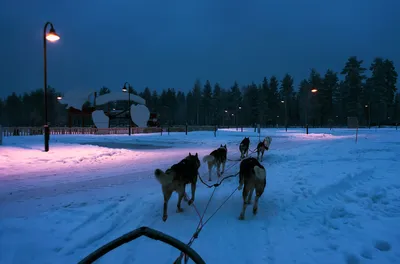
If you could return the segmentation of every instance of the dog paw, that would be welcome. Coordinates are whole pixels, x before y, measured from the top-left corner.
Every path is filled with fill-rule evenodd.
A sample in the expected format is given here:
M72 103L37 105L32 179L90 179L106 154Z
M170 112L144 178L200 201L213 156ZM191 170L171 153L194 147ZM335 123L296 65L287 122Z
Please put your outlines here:
M192 199L191 198L188 202L188 204L189 206L193 204L194 200Z
M167 220L168 216L169 215L164 215L162 218L163 221L165 222Z
M243 214L240 214L239 218L237 219L241 220L244 220L245 219Z
M253 214L256 215L258 211L258 208L253 208Z
M177 208L176 212L179 213L183 212L184 210L181 208Z

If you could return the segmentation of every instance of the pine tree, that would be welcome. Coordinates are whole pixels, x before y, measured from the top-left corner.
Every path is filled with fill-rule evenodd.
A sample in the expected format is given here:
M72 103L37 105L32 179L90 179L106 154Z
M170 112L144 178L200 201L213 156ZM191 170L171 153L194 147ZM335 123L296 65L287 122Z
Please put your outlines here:
M5 122L4 117L4 107L5 105L2 99L0 97L0 125L4 125L5 124L4 120Z
M147 87L146 87L143 92L138 95L143 98L146 102L146 105L150 111L153 111L154 107L152 100L152 97L150 89Z
M393 121L398 124L400 123L400 93L396 93L394 103L393 111L392 113Z
M176 95L177 110L176 117L176 123L182 125L184 125L185 124L187 119L186 114L187 116L186 102L186 98L184 93L180 91L178 91L178 92Z
M212 87L209 81L210 80L207 80L204 86L202 100L202 105L204 116L204 123L205 125L209 125L211 123L212 117L211 112L212 114Z
M398 75L395 69L394 62L387 59L384 61L385 75L385 83L387 94L387 103L388 115L390 115L389 113L390 109L394 109L394 102L397 89L397 87L396 87ZM390 116L388 116L389 120Z
M306 117L307 113L306 112L308 109L308 103L307 103L310 86L309 82L305 79L303 79L300 83L299 87L299 91L297 97L299 113L299 120L302 124L306 124Z
M307 110L308 118L308 123L311 124L315 125L317 123L321 124L322 122L322 113L321 109L322 105L321 102L321 98L324 94L323 87L323 81L321 75L315 69L311 69L310 75L308 79L309 87L307 91L306 97L306 101L308 104L308 112ZM318 89L316 93L314 93L310 92L314 89Z
M260 106L261 124L265 125L267 122L269 109L268 105L269 101L269 95L270 91L269 86L269 82L267 78L265 76L262 82L261 87L261 88L259 92L260 96Z
M291 75L287 74L286 73L283 79L282 78L281 86L280 90L281 108L284 111L280 111L280 116L282 116L281 120L285 120L285 123L287 126L294 117L293 108L293 102L292 100L294 91L293 84L293 79Z
M366 69L362 67L363 60L358 60L356 56L351 56L348 60L345 65L344 69L342 70L341 74L345 76L343 84L346 91L346 96L345 100L346 104L346 112L347 116L360 117L362 108L361 102L362 98L362 92L364 84L365 77L364 73Z
M107 94L111 92L110 89L104 86L100 89L99 94L100 95L102 95Z
M193 102L196 108L196 125L200 125L201 115L200 110L201 112L201 101L202 93L201 84L199 80L196 80L196 81L192 90L192 92Z
M279 114L280 105L281 103L280 101L278 89L279 83L278 79L274 76L273 75L270 79L269 87L270 86L268 101L269 113L268 117L272 120L276 123L276 119Z
M222 94L222 90L219 84L217 83L216 83L213 90L212 99L213 120L214 124L221 124L223 115L223 110L224 108Z
M138 95L138 92L130 85L128 89L131 94Z
M332 123L334 119L333 96L338 86L338 78L337 73L333 72L332 70L328 69L323 78L322 83L321 90L319 94L320 95L321 109L322 121L322 125L326 125L330 119L330 123Z
M196 123L197 113L198 108L197 108L195 100L192 91L190 91L187 93L186 100L187 118L187 120L188 124L192 125Z
M260 105L259 93L257 85L253 82L252 84L247 86L244 90L243 101L243 109L242 107L243 116L245 117L244 124L248 125L252 125L252 126L259 123L260 117L259 105Z
M158 94L156 90L152 90L154 91L152 92L150 102L151 100L151 107L150 111L155 112L159 114L160 113L159 102L159 98Z

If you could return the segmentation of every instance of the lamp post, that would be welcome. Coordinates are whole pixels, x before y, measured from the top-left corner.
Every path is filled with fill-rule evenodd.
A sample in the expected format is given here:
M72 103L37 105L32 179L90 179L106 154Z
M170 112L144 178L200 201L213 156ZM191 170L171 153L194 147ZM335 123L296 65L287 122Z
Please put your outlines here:
M130 107L131 109L130 104L131 106L130 99L130 91L131 85L127 82L125 82L123 87L122 90L124 92L128 92L128 106L129 120L128 125L129 123L128 133L130 137L131 135L131 122ZM128 86L129 88L126 87L127 83L130 86Z
M45 26L44 27L43 39L44 61L44 108L45 113L44 132L44 144L45 152L49 152L49 142L50 132L48 124L48 105L47 84L47 40L51 42L59 41L60 37L56 32L51 22L46 22ZM47 28L50 24L50 29L48 34L47 32Z
M288 119L287 114L287 101L285 100L283 101L282 99L281 103L283 103L285 107L285 129L287 133L287 125L288 123L287 120L288 122L287 117Z
M365 108L369 108L367 109L368 111L368 126L370 130L371 124L371 106L370 108L371 103L369 103L365 105Z
M222 122L223 120L222 125L225 126L225 121L226 117L225 114L223 115L223 119ZM228 110L224 110L224 113L226 113L228 116Z
M243 120L241 120L242 118L241 109L243 108L240 106L238 107L239 111L238 123L240 123L241 128L241 132L243 132L243 123L242 125Z
M306 134L310 133L309 132L308 117L308 107L310 96L311 95L318 92L319 91L315 88L314 88L310 90L307 90L306 103L305 119L306 127Z

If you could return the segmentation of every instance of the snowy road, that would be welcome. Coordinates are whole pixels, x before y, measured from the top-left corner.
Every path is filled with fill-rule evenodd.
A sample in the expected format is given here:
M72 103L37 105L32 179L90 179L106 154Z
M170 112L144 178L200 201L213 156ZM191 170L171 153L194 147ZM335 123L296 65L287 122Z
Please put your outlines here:
M262 131L263 136L272 135L273 141L263 163L267 168L267 188L260 202L258 215L254 217L248 209L245 222L237 220L241 207L241 194L237 191L203 229L192 247L209 263L380 263L400 263L400 257L400 157L400 132L392 130L372 130L360 131L359 143L355 144L352 130L312 130L316 134L305 135L298 130L282 131L272 129ZM4 146L0 148L0 263L75 263L101 245L131 230L144 225L163 231L183 241L189 241L198 223L198 217L194 209L184 204L185 211L180 214L175 213L176 195L170 201L168 222L161 221L162 203L161 188L152 176L156 166L164 170L191 152L199 152L200 158L221 144L228 144L228 156L232 159L238 158L238 144L245 135L251 135L251 147L255 147L258 137L249 130L244 133L233 131L221 131L215 139L210 132L165 135L107 136L64 136L52 137L50 153L42 153L42 137L5 138ZM106 255L99 263L171 263L180 254L175 249L150 239L140 238ZM217 190L205 217L210 216L237 186L237 178L227 180ZM204 208L212 191L199 183L195 204L201 212ZM234 166L226 173L231 174L238 172L238 165L231 161L226 167ZM201 174L206 175L206 165L201 165ZM133 144L140 145L142 149L134 149ZM130 144L126 149L118 149L125 144ZM102 146L85 145L89 143Z

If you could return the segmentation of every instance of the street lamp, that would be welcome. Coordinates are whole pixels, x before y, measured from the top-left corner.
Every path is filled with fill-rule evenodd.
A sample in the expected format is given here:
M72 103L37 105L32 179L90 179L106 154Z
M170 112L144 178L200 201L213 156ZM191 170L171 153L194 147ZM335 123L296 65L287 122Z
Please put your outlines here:
M128 106L129 120L128 125L129 123L128 133L130 137L131 134L131 122L130 107L131 103L130 102L130 91L131 85L127 82L125 82L123 87L122 90L124 92L128 92ZM126 87L127 83L130 86L128 86L129 88Z
M48 124L48 105L47 84L47 40L51 42L59 41L60 37L56 32L51 22L46 22L45 26L44 27L43 39L44 61L44 106L45 110L44 135L44 144L45 152L49 152L49 142L50 132ZM48 33L45 32L47 32L47 28L50 24L50 29Z
M365 105L365 109L366 107L368 111L368 126L370 129L371 125L371 109L370 104L372 103L369 103Z
M287 118L288 120L287 113L287 103L285 99L285 101L283 100L280 102L283 103L285 107L285 130L287 133L287 124L288 126Z
M241 127L241 132L243 132L243 123L241 109L243 108L240 106L238 106L239 113L237 114L239 114L238 119L238 125L236 126L239 126L239 122Z
M308 117L308 105L309 103L310 95L317 93L319 91L315 88L311 88L313 89L307 91L306 100L305 122L306 124L306 134L310 133L309 132Z

